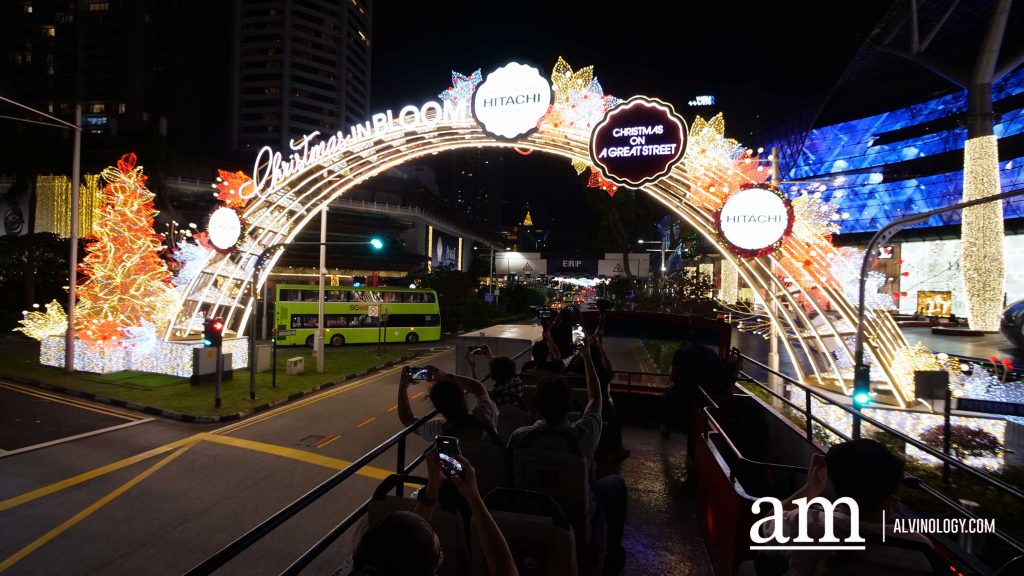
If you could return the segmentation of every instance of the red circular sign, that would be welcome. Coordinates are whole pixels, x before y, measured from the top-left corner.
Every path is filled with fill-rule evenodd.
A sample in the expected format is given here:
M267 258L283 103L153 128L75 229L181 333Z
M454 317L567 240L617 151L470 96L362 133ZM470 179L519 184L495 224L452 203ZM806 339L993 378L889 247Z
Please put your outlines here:
M593 163L606 179L624 186L637 187L657 181L666 176L682 157L686 146L687 130L685 122L675 111L671 104L655 99L642 96L635 96L609 111L593 130L590 142L590 155Z

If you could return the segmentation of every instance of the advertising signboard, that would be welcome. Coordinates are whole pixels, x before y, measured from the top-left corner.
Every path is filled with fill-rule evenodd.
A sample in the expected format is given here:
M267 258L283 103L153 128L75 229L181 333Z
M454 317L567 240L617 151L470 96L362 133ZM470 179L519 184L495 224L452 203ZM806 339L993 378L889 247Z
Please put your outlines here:
M611 109L595 127L591 135L590 148L591 160L605 178L623 186L637 187L657 181L666 176L682 157L686 146L687 130L685 122L675 111L671 104L643 96L635 96Z

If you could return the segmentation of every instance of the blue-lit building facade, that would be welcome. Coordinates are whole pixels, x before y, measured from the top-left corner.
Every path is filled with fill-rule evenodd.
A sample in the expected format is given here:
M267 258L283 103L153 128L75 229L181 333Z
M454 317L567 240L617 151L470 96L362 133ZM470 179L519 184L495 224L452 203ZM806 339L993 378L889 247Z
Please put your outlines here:
M966 121L967 91L959 91L891 111L811 129L792 168L783 175L786 180L821 181L826 184L821 196L837 204L842 217L836 243L851 245L866 244L869 237L884 225L898 218L962 202L964 144L967 137ZM916 310L919 291L953 291L953 314L966 315L959 260L959 211L931 218L928 222L901 233L883 257L891 256L891 262L880 262L891 279L885 289L906 294L900 300L900 313L911 314ZM997 115L994 131L999 140L1001 192L1008 192L1024 188L1024 70L1019 70L992 85L993 108ZM1007 302L1024 298L1024 197L1004 202L1006 293Z

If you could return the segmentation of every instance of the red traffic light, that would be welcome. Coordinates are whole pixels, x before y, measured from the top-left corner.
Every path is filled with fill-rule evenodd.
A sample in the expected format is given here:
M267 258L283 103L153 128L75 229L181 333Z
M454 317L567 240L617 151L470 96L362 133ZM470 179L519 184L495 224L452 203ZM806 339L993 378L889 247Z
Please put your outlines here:
M219 331L221 331L223 327L223 322L218 319L213 322L211 326L214 330Z

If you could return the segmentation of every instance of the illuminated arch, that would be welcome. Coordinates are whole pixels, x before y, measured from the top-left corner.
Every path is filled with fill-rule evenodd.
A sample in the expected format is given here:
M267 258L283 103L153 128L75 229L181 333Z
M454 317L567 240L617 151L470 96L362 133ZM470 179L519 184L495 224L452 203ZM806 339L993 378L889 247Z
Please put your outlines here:
M199 313L224 317L230 331L242 336L253 308L252 283L262 287L281 252L274 256L256 279L253 268L258 254L268 245L290 242L325 205L360 183L391 168L423 156L465 148L509 148L550 153L589 165L589 133L546 124L530 136L512 141L498 140L484 133L471 116L460 119L441 118L439 113L416 129L394 129L379 136L367 134L349 143L343 150L295 174L251 202L244 212L245 238L238 250L226 255L216 255L189 284L177 316L165 334L165 340L191 339L202 325ZM834 278L805 268L804 255L785 244L768 258L744 260L731 254L716 233L714 218L720 196L701 186L688 173L685 159L663 179L640 188L690 224L738 268L740 276L768 303L775 301L777 306L765 306L783 336L781 340L800 379L819 386L848 392L852 375L852 344L848 341L856 325L856 306L844 296L843 289ZM888 312L868 310L865 321L866 343L885 382L900 407L913 401L913 387L908 375L896 373L897 358L909 345ZM818 298L800 296L816 292ZM829 305L826 312L819 298ZM730 171L727 165L716 169Z

